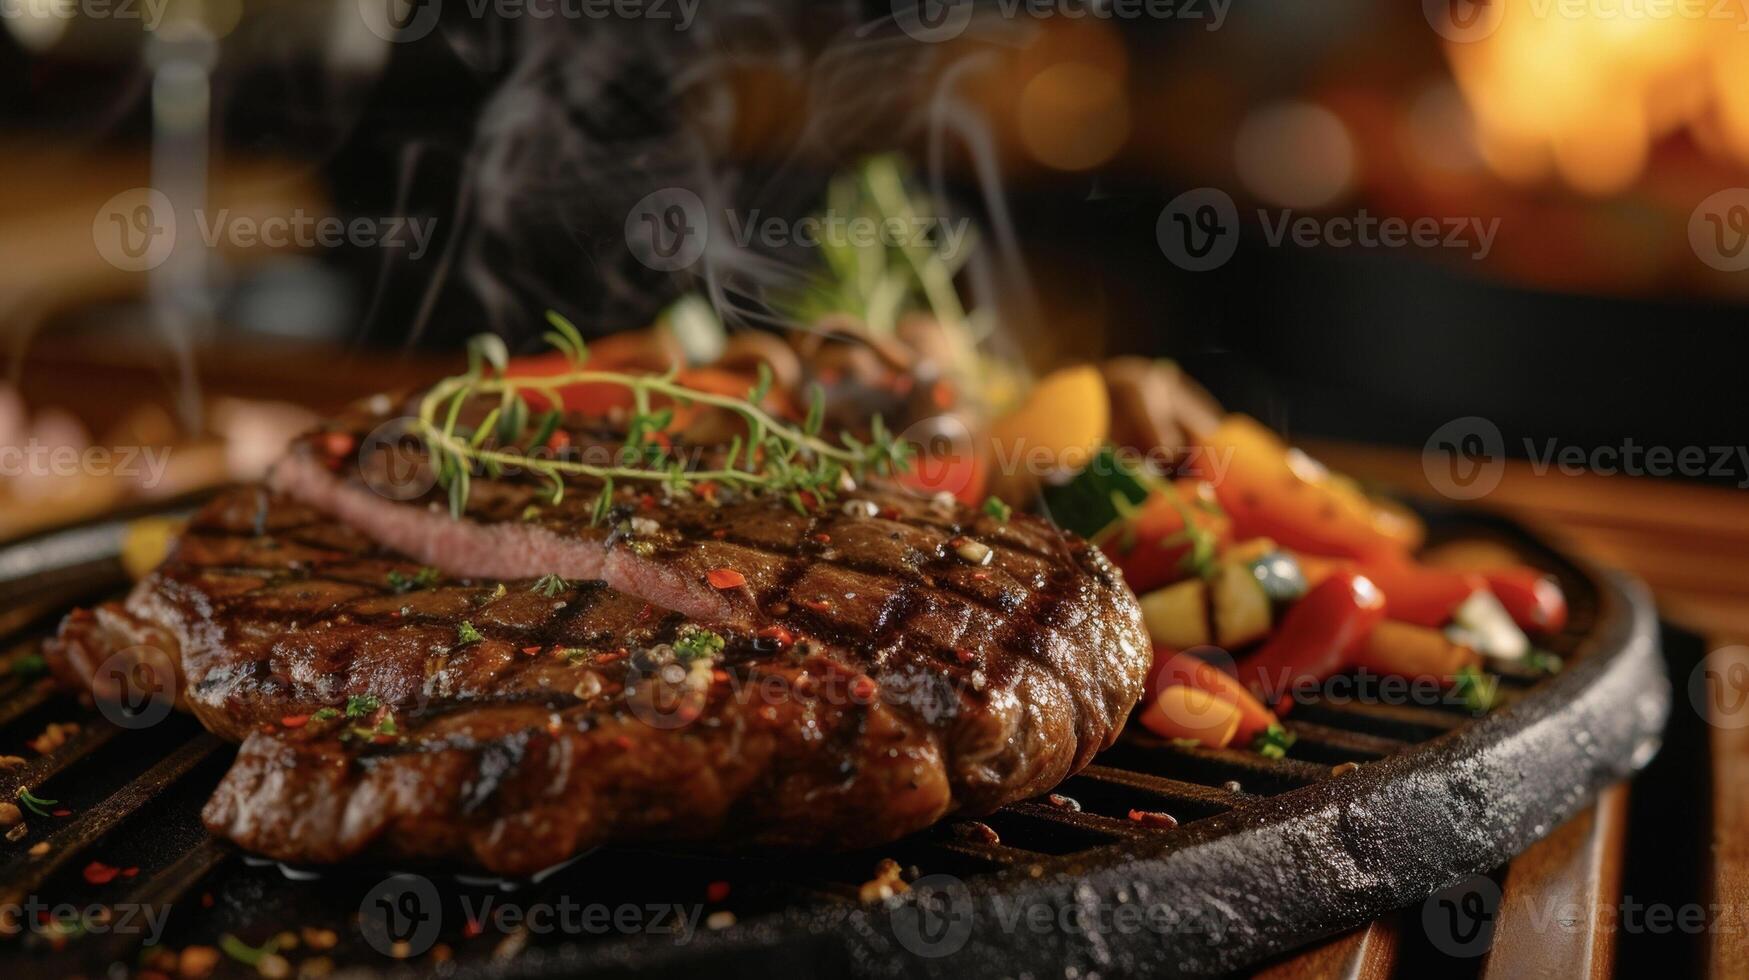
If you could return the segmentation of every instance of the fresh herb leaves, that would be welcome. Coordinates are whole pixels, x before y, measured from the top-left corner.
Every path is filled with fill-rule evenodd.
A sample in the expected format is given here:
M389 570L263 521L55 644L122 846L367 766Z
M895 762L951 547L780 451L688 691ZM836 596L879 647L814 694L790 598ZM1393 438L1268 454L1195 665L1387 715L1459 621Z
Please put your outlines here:
M396 594L404 594L411 591L429 588L437 581L440 575L438 569L427 566L419 569L413 576L409 576L397 569L390 570L387 575L387 583Z

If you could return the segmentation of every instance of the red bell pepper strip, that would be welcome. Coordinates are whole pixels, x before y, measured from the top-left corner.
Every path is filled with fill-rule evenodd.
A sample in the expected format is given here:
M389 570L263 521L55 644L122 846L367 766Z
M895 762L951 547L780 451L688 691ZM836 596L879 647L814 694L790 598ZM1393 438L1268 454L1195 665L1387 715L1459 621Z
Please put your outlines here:
M1238 665L1239 678L1263 703L1291 705L1290 692L1302 683L1316 683L1346 668L1385 614L1385 597L1367 577L1349 570L1335 572L1287 611L1278 630L1264 645Z
M1545 635L1559 632L1566 624L1568 611L1563 592L1553 578L1537 569L1526 566L1517 566L1507 569L1493 570L1482 573L1487 585L1518 625L1526 631Z
M1380 557L1359 563L1358 570L1372 581L1385 596L1388 619L1429 627L1446 624L1458 606L1473 593L1487 587L1485 579L1478 573L1421 565L1407 558Z
M1212 555L1231 540L1230 526L1224 514L1203 505L1207 485L1193 480L1182 480L1154 491L1132 516L1117 527L1115 532L1096 541L1123 573L1126 583L1139 595L1184 579L1194 572L1185 561L1200 538ZM1192 534L1185 534L1187 517L1196 529Z
M1170 686L1181 685L1201 690L1233 706L1239 712L1240 720L1235 736L1237 742L1248 745L1257 736L1277 722L1276 716L1239 683L1237 679L1213 665L1190 653L1180 653L1165 647L1156 647L1154 663L1145 683L1144 704L1153 704L1161 691Z

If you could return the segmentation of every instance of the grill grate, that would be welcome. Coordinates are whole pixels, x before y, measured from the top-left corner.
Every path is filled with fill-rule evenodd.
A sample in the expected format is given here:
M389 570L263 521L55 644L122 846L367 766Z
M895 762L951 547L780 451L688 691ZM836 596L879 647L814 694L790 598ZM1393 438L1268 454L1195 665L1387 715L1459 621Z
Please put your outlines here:
M1563 773L1575 792L1545 797L1506 786L1516 824L1491 826L1501 852L1441 856L1399 881L1319 882L1316 858L1289 874L1276 874L1296 845L1348 834L1349 860L1366 859L1361 823L1426 820L1403 795L1404 773L1453 771L1456 750L1482 761L1498 740L1524 733L1498 716L1549 714L1577 701L1575 691L1616 700L1659 687L1635 652L1646 624L1636 600L1504 525L1467 519L1443 529L1503 536L1561 577L1571 602L1570 626L1548 645L1573 665L1553 680L1498 665L1505 708L1481 723L1453 707L1395 705L1328 697L1296 704L1288 725L1299 737L1285 759L1177 745L1134 731L1057 790L1081 808L1039 800L1014 805L981 820L995 835L964 822L938 827L870 852L830 855L722 854L632 847L601 848L536 883L479 881L426 870L436 889L437 944L400 963L371 946L359 925L360 907L393 869L345 867L307 873L256 860L203 833L198 811L230 760L231 749L180 714L142 731L122 731L40 682L7 681L0 689L0 752L14 752L50 722L77 720L82 727L59 748L0 775L0 787L23 786L70 812L63 817L31 817L24 837L0 846L0 908L108 907L112 920L63 937L26 927L0 941L0 955L44 974L101 974L113 965L152 966L154 951L217 945L226 934L253 946L308 927L316 938L281 952L293 968L423 969L445 958L463 975L541 975L634 968L646 973L713 971L769 974L779 964L862 973L997 974L1084 962L1092 967L1149 963L1169 973L1232 969L1423 895L1467 863L1489 868L1583 801L1586 791L1624 771L1662 721L1661 701L1619 733L1597 733L1589 769ZM1304 891L1305 903L1223 916L1223 935L1191 936L1180 917L1170 940L1149 936L1128 950L1122 937L994 930L984 903L993 898L1046 903L1159 900L1183 916L1222 890L1260 903L1272 888ZM620 922L551 931L537 923L468 925L486 902L523 909L604 908ZM1332 766L1363 763L1382 810L1344 809L1342 826L1306 836L1288 818L1326 822L1319 808L1358 792ZM893 905L865 905L859 892L883 857L946 891L920 889ZM58 595L45 612L62 612L69 587L87 596L121 587L119 567L86 554L76 581L54 575ZM907 944L902 912L942 929L967 910L978 929L956 941L951 929ZM53 625L52 614L14 635L14 653L32 651ZM1175 829L1153 828L1128 818L1131 810L1165 812L1179 820ZM125 871L107 884L87 882L84 869L93 861ZM140 909L165 922L152 948ZM681 908L690 922L677 937L674 918L657 907ZM0 607L23 608L24 602L0 585ZM229 958L222 970L254 972ZM1574 763L1550 752L1550 767ZM1387 870L1402 855L1379 854ZM942 895L965 906L941 908Z

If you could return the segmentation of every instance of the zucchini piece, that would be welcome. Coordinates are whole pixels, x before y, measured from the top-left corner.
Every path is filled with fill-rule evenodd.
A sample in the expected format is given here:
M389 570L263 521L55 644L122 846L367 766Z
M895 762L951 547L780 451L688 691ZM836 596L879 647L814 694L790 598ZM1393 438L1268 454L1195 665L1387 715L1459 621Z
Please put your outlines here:
M1452 624L1447 630L1447 635L1454 642L1471 648L1482 654L1510 660L1518 660L1528 655L1530 646L1527 636L1514 622L1505 608L1493 594L1485 589L1479 589L1462 602L1453 613Z
M1249 568L1271 601L1281 603L1296 601L1308 592L1308 583L1298 562L1292 555L1285 552L1274 551L1251 562Z
M1119 496L1130 505L1139 505L1148 498L1150 491L1141 474L1120 459L1111 445L1105 445L1095 454L1086 468L1065 483L1044 485L1040 494L1046 511L1057 524L1084 537L1092 538L1122 516L1113 498Z
M1271 628L1272 612L1270 596L1247 563L1232 562L1219 565L1210 588L1212 597L1213 615L1217 644L1230 650L1267 636Z
M1178 582L1140 597L1139 602L1146 628L1152 641L1156 644L1180 651L1211 643L1208 625L1208 587L1199 577Z

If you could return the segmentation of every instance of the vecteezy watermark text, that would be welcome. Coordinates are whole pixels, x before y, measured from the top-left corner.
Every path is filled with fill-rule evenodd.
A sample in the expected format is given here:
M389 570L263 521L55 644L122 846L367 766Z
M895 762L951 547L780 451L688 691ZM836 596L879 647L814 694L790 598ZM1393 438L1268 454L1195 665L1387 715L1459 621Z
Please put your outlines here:
M78 447L64 444L46 445L33 438L24 445L0 445L0 478L40 477L111 476L137 481L146 489L154 488L161 482L168 466L171 448L146 446Z
M1076 20L1096 19L1118 21L1167 20L1204 22L1206 31L1216 31L1224 25L1232 0L992 0L891 0L893 20L906 35L927 43L941 43L961 36L974 20L974 15L1011 20L1022 18Z
M447 0L452 10L465 9L471 19L502 21L525 19L543 21L596 21L619 20L670 24L676 32L690 29L703 0ZM437 25L446 0L358 0L360 14L369 30L383 39L395 43L412 42L428 36Z
M1628 437L1618 445L1593 446L1563 445L1555 438L1541 439L1524 438L1524 455L1533 474L1574 476L1588 474L1732 480L1739 489L1749 489L1749 445L1646 445ZM1452 499L1469 500L1484 496L1496 489L1505 471L1505 441L1496 423L1482 416L1466 416L1441 425L1429 438L1423 448L1423 473L1434 488Z
M109 905L99 903L79 904L46 902L33 894L22 901L0 904L0 935L12 936L25 931L51 937L61 937L90 934L107 934L143 937L143 945L152 946L159 942L172 907L164 904L122 902Z
M156 30L161 23L169 0L0 0L0 20L59 20L138 21L146 31Z
M1412 218L1374 215L1363 208L1351 214L1309 215L1285 209L1258 208L1255 215L1266 245L1276 249L1285 245L1332 248L1454 250L1480 262L1491 253L1501 219L1476 216L1425 216ZM1166 205L1156 223L1157 244L1170 262L1188 271L1207 271L1225 264L1234 254L1241 231L1238 210L1230 195L1216 188L1206 187L1183 192Z

